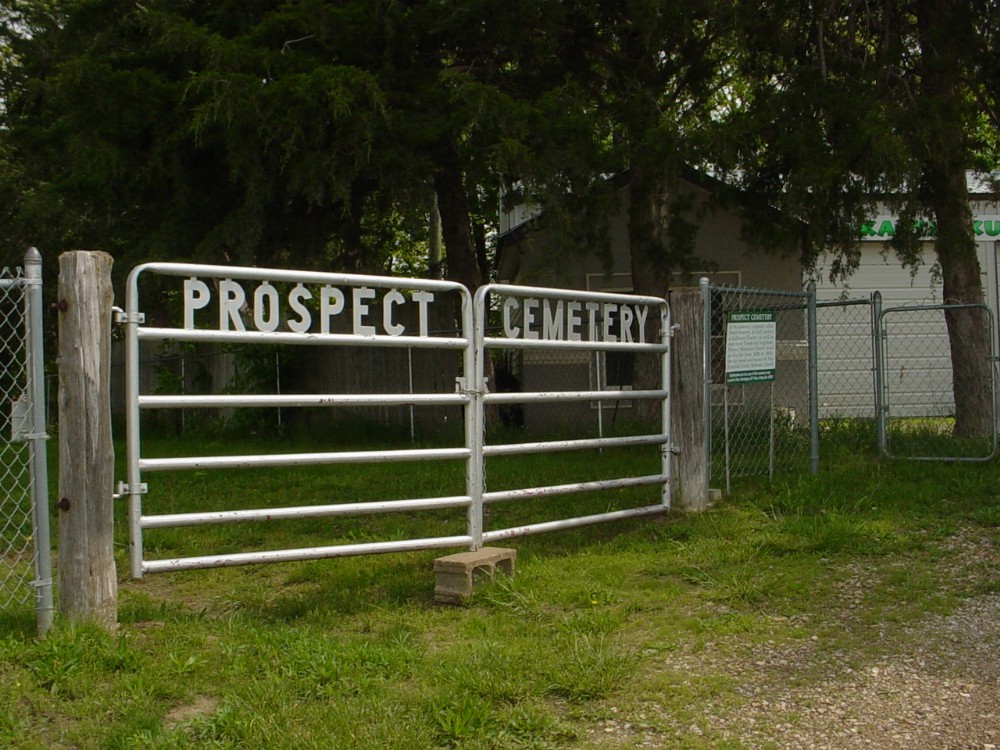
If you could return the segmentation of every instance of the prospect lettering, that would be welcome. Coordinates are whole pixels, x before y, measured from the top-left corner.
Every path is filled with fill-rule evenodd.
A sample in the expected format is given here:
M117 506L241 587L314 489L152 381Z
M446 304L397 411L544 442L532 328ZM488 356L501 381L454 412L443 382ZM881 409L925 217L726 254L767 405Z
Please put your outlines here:
M248 331L248 325L259 332L275 332L283 324L292 332L307 333L318 323L319 332L325 334L334 331L333 322L340 316L349 316L350 332L359 336L374 336L381 332L390 336L401 336L407 333L407 328L399 319L400 308L408 304L416 305L418 336L429 336L428 313L430 304L434 301L434 293L426 291L412 291L407 298L399 289L390 289L378 300L377 289L362 286L345 289L327 285L311 289L300 283L283 293L269 281L264 281L248 293L241 283L228 279L219 280L216 290L196 276L183 281L183 328L195 329L195 312L215 305L218 329L222 331Z

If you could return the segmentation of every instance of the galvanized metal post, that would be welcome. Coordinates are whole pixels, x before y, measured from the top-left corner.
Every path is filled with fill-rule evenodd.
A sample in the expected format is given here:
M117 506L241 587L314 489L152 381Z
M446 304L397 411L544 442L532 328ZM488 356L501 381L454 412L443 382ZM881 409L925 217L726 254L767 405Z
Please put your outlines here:
M665 441L661 448L661 473L667 478L661 488L661 503L668 510L671 506L673 479L672 474L673 454L675 447L672 434L671 375L671 369L674 329L671 323L669 303L660 309L660 343L667 347L666 351L660 353L661 377L661 388L664 394L661 404L661 432Z
M809 401L810 439L810 470L813 475L817 474L819 470L819 403L818 388L817 309L816 286L814 281L810 281L807 287L807 326L808 348L808 379Z
M140 318L137 281L137 271L133 270L127 283L125 315L118 321L125 325L126 358L125 378L127 438L126 447L129 541L130 576L134 579L141 579L143 575L142 509L140 459L140 416L138 400L139 395L140 357L138 331Z
M712 391L712 343L711 339L712 327L712 309L711 290L708 277L701 277L699 283L703 308L703 380L704 396L703 400L704 418L704 447L705 485L706 492L710 486L712 471L712 405L711 401Z
M467 461L466 484L466 494L470 497L467 515L467 533L471 540L471 548L478 551L483 545L483 532L485 416L485 395L487 388L485 373L485 357L489 355L483 343L486 335L488 296L488 287L481 287L475 294L474 302L469 295L462 295L461 324L464 338L468 341L463 353L463 380L466 393L470 398L465 407L465 447L471 451Z
M43 634L51 627L53 616L53 603L47 473L45 395L43 348L42 281L42 259L38 250L32 247L26 253L24 262L26 287L25 308L27 368L31 403L31 429L28 438L30 449L31 490L33 511L33 525L35 568L35 593L37 626L39 634Z
M878 450L881 456L886 455L885 409L883 342L881 326L882 322L882 294L876 290L872 295L872 315L871 332L873 343L873 379L876 435Z

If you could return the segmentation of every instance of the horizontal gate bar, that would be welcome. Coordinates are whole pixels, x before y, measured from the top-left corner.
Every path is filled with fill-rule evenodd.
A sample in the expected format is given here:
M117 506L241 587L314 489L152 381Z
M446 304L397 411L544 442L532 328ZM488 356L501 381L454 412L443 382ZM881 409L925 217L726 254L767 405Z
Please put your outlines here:
M137 327L136 334L140 340L168 340L198 342L309 345L378 346L395 348L446 349L465 349L468 345L468 339L424 336L407 336L338 334L254 331L225 331L221 330L144 327Z
M184 457L176 458L139 459L138 468L148 471L162 471L215 468L239 468L359 463L377 463L467 459L472 453L466 448L445 449L419 449L388 451L366 451L226 456Z
M139 408L202 408L257 407L278 407L389 406L410 406L463 405L469 402L470 396L459 393L439 394L304 394L244 395L140 395L138 401Z
M600 480L559 485L482 493L484 503L521 499L532 499L557 495L578 493L592 491L658 484L668 481L669 477L663 474L624 478L608 480Z
M466 287L454 281L341 273L337 272L309 271L241 266L162 262L150 262L136 266L130 274L130 282L133 286L140 274L150 272L162 275L184 277L203 275L224 279L234 279L321 284L326 283L383 288L414 289L424 289L438 291L466 292Z
M264 509L255 509L181 514L165 514L142 517L140 524L143 529L152 529L243 522L297 519L406 511L444 509L468 506L471 501L469 496L439 497L438 498L364 502Z
M425 539L394 541L270 551L254 552L159 560L142 562L142 573L150 573L237 566L253 564L310 560L396 552L417 551L432 549L469 546L473 540L470 535Z
M665 444L668 439L666 435L652 435L629 436L613 438L595 438L526 443L501 444L484 446L483 455L487 457L545 452L567 451L606 447L620 447L646 445Z
M658 399L665 399L670 394L664 390L598 390L596 391L563 391L541 392L501 392L484 394L484 402L489 403L518 403L541 402L574 401L604 401Z
M606 513L555 521L532 524L500 530L484 531L482 535L483 543L491 543L516 537L574 528L598 523L659 514L666 512L668 508L661 504L652 506L616 511Z
M610 341L598 341L582 340L578 341L535 339L519 339L499 337L484 337L482 341L486 348L525 349L583 350L590 351L638 351L667 353L669 349L669 344Z
M574 301L583 298L589 300L657 306L664 304L664 300L658 297L634 294L627 294L612 292L601 292L545 287L526 286L506 284L490 284L488 290L492 295L504 294L521 297L531 296ZM482 291L481 287L477 293Z

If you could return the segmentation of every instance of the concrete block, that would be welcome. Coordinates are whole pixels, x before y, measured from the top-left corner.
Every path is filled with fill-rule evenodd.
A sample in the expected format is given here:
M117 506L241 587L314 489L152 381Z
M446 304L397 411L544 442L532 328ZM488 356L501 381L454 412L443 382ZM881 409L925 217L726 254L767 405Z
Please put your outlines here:
M472 594L475 584L481 580L491 580L498 570L506 575L513 575L516 556L516 549L484 547L479 550L454 554L435 559L433 568L435 573L435 601L452 604L461 604Z

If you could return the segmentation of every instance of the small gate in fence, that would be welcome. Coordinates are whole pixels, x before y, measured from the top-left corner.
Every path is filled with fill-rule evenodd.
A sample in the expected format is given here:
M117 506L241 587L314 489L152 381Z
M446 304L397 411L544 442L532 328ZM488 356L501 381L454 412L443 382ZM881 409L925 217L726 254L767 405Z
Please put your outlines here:
M34 599L38 632L45 632L52 623L53 598L49 531L43 353L42 348L42 293L41 256L33 247L27 252L23 272L3 269L0 276L0 402L5 406L0 423L0 556L0 609L12 608Z
M670 502L669 359L670 319L666 302L659 298L505 286L483 287L473 300L465 286L443 281L151 262L134 268L127 281L126 308L116 318L126 329L127 479L118 490L129 499L130 567L133 578L154 572L464 546L477 550L485 542L668 510ZM140 346L163 341L334 348L348 357L359 349L429 350L454 358L455 383L453 392L420 391L411 386L398 392L343 393L334 386L323 392L301 393L187 395L139 392ZM463 436L449 447L228 456L149 457L141 447L141 412L164 409L321 408L346 409L371 406L440 409L460 414ZM448 496L182 513L150 513L142 505L157 507L146 477L155 472L235 468L460 460L465 466L464 490ZM487 414L494 409L550 403L596 405L599 415L605 402L621 401L622 391L597 387L488 392L494 349L528 352L562 350L577 354L586 368L610 354L654 356L658 364L654 387L628 392L628 399L658 403L661 429L653 434L486 444ZM466 533L434 537L147 560L143 540L146 531L173 527L415 511L464 512ZM658 452L660 470L653 474L595 479L577 483L485 491L485 461L505 456L620 447L651 446ZM658 503L495 529L485 529L485 504L659 484ZM141 311L140 286L145 293L178 300L183 320L181 327L151 326ZM450 319L457 312L459 329L443 335L434 333L437 314ZM490 336L489 318L500 317L504 336Z
M878 437L880 452L887 457L917 460L988 461L997 454L997 411L993 317L991 309L981 304L939 304L884 308L877 315L877 361ZM970 365L966 372L954 372L946 320L947 315L967 318L991 342L979 368ZM988 382L980 395L978 410L987 429L972 439L955 436L955 381L966 377L966 383L958 382L958 388L976 387L968 371L988 373Z
M734 478L752 476L773 477L776 472L807 468L815 473L818 468L817 366L815 341L816 300L813 286L806 292L714 286L701 279L704 329L704 416L706 427L706 453L710 481L721 481L729 492Z

